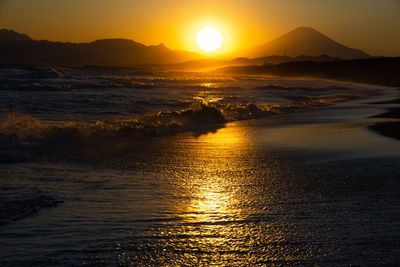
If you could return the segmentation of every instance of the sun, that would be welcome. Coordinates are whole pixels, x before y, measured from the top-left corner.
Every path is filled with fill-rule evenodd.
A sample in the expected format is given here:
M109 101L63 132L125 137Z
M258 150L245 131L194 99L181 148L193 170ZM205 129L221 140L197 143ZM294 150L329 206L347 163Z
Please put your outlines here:
M213 27L208 27L204 28L198 33L196 38L197 44L199 48L207 52L213 52L219 49L223 43L223 39L222 35L220 31Z

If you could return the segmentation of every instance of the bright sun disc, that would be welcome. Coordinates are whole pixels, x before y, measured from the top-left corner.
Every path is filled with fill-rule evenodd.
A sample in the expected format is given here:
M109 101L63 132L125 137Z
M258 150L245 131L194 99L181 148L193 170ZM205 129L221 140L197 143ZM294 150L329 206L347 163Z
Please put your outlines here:
M212 27L208 27L203 29L197 34L197 36L196 40L199 47L203 50L207 52L211 52L215 51L220 48L223 42L223 39L221 33L216 29Z

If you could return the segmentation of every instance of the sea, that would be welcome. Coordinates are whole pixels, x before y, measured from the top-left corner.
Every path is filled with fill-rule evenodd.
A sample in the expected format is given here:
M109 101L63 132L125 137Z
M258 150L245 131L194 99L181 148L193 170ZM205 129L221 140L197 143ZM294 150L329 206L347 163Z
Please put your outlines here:
M388 101L399 97L399 89L382 86L311 78L278 77L265 75L232 75L215 71L201 72L158 70L150 68L66 67L4 65L0 67L0 266L289 266L293 265L342 266L400 266L400 141L372 131L369 126L377 122L396 120L373 117L399 105Z

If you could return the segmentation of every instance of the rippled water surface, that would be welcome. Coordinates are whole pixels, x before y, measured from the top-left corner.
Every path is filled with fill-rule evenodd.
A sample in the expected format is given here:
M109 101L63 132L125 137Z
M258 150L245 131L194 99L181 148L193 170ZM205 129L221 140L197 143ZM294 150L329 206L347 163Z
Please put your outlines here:
M32 67L32 69L2 69L0 111L2 115L0 167L0 263L5 266L24 265L193 265L341 265L356 265L367 266L400 264L400 227L399 188L400 144L397 140L379 136L366 127L378 119L369 118L382 112L384 106L366 104L373 99L384 99L396 96L397 92L387 88L317 80L298 80L268 77L230 77L198 73L140 73L127 70L85 68L81 69ZM333 105L338 100L352 100Z

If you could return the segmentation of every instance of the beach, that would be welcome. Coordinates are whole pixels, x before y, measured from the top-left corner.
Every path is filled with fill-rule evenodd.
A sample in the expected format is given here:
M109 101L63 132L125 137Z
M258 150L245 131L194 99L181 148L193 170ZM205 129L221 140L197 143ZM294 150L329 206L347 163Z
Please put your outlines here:
M3 151L0 167L1 185L0 265L4 266L27 265L63 266L68 265L231 265L353 265L370 266L399 264L399 235L400 143L374 127L383 123L397 123L396 119L378 116L397 107L398 90L357 84L336 87L328 81L273 78L254 81L257 76L243 80L226 79L219 83L227 85L224 89L202 79L191 81L204 90L194 97L208 100L208 106L176 113L162 113L158 128L153 125L155 115L140 115L125 129L114 120L124 120L127 105L115 106L101 96L112 92L118 99L118 92L127 93L126 88L99 89L95 91L71 89L72 94L91 94L95 102L104 101L97 113L86 113L79 104L65 107L76 113L49 112L34 108L24 111L36 118L36 124L29 124L29 131L35 130L35 136L15 132L13 144ZM140 86L130 97L141 96L140 101L151 101L150 90L162 91L157 79L142 79ZM263 94L251 99L255 106L232 110L239 94L252 96L255 91ZM184 109L186 99L193 99L192 88L182 79L172 85L183 84L180 93L187 92L181 103L162 103L163 107L177 105ZM107 130L94 130L95 121L105 116L103 128L119 126L110 136ZM70 113L82 121L67 127L61 121L71 120ZM55 89L40 94L56 98ZM269 103L269 113L261 107L261 102ZM305 104L304 92L314 97ZM341 101L332 101L332 94L342 96ZM146 103L146 111L160 107ZM24 213L11 212L9 207L22 209ZM20 149L14 152L12 161L10 149ZM41 102L41 106L46 109L49 104ZM68 96L69 92L65 89L61 93ZM0 110L7 110L3 103ZM85 129L85 136L78 129ZM13 95L22 88L14 89ZM98 107L89 103L90 108Z

